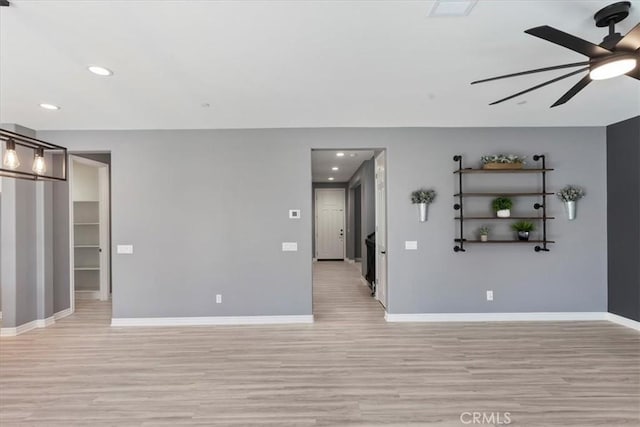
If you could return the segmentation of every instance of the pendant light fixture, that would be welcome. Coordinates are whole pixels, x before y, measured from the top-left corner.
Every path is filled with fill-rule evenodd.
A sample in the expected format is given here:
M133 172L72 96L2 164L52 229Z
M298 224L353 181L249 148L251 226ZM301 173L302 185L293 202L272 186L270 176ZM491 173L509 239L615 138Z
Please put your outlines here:
M44 157L44 150L41 148L37 148L35 151L34 155L34 159L32 168L33 172L34 172L39 175L43 175L46 171L46 165Z
M7 168L12 170L16 169L20 166L20 162L17 153L16 154L15 142L12 138L6 139L6 145L5 152L3 158L3 166Z
M4 143L4 152L2 158L2 164L0 168L0 177L7 177L20 179L37 180L66 181L67 159L67 150L66 148L37 139L2 129L0 129L0 143ZM27 157L31 150L33 153L33 161L30 171L28 165L21 167L19 156ZM16 150L18 146L21 150Z

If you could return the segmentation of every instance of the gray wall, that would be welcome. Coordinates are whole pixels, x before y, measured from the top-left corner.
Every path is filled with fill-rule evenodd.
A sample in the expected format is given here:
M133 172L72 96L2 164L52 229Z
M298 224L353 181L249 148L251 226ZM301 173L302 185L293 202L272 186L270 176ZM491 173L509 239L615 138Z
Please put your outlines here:
M335 188L344 189L345 193L345 216L346 222L345 226L347 230L345 230L345 243L347 247L346 254L347 259L349 255L348 247L350 243L348 236L348 195L347 183L312 183L312 194L311 201L312 205L311 216L312 238L312 249L313 257L316 258L315 233L315 190L325 188Z
M488 128L444 129L323 129L184 131L42 131L37 136L77 151L112 151L113 244L134 244L135 255L113 255L113 317L311 314L312 215L293 221L286 216L291 207L311 212L310 159L311 148L387 148L389 312L396 313L571 311L604 311L607 305L605 128ZM476 160L484 153L505 152L546 153L555 172L549 175L549 187L555 190L568 183L582 184L590 193L581 203L577 221L565 221L560 201L550 200L549 213L559 218L550 224L549 238L557 240L550 253L535 253L529 245L471 247L465 255L452 252L455 227L452 195L455 191L452 156L459 153ZM426 184L439 190L438 200L430 206L428 223L420 223L408 198L411 191ZM299 252L284 253L279 249L283 241L298 241ZM404 240L419 240L419 251L404 251ZM485 289L494 289L495 302L485 302ZM224 304L215 304L215 293L222 293Z
M349 184L349 188L353 188L360 185L360 197L361 239L357 242L355 238L355 233L351 233L353 240L353 251L355 255L355 245L360 246L362 276L366 275L367 257L366 247L364 240L367 236L375 231L375 163L374 159L370 159L363 162L362 164L350 179Z
M608 196L608 311L640 322L640 157L640 116L607 127L607 174Z

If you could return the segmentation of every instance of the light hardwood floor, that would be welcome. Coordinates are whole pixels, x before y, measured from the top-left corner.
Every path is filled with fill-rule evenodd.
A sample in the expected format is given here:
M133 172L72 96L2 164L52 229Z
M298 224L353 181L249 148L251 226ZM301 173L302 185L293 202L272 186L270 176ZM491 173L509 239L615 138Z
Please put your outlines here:
M513 426L640 426L640 336L634 331L608 322L389 324L383 320L383 310L370 296L353 264L325 262L314 265L314 324L259 326L116 328L109 327L110 304L79 301L76 313L51 327L0 340L0 426L178 426L185 425L218 426L258 425L295 426L464 426L460 419L462 412L501 413L503 424L506 411Z

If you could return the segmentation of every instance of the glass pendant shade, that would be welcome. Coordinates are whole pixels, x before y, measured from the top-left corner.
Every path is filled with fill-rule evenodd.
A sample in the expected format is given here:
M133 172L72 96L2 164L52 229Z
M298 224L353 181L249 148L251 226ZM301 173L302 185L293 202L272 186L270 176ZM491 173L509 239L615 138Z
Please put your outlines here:
M38 148L35 153L34 157L33 166L32 168L33 172L40 175L45 173L46 171L46 165L44 157L44 153L42 148Z
M15 148L15 142L11 139L6 140L6 149L3 158L3 166L9 169L15 169L20 166L20 162L17 154Z

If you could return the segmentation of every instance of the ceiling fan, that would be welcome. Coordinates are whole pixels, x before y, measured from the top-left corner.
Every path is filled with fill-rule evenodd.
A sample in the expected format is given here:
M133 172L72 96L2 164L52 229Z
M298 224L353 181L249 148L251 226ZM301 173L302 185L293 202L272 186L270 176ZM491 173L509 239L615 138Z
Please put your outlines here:
M602 80L624 75L640 80L640 22L624 36L615 32L615 24L623 20L628 16L631 4L628 0L611 4L601 9L593 16L597 27L608 27L609 33L598 46L587 41L546 25L528 29L525 33L535 36L582 54L588 57L588 61L578 62L524 71L475 81L470 84L475 84L524 75L554 70L577 67L584 67L577 70L532 87L507 97L493 102L488 105L494 105L500 103L575 75L588 71L584 77L553 104L551 108L564 104L594 80Z

